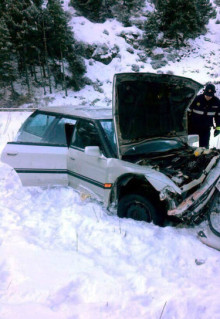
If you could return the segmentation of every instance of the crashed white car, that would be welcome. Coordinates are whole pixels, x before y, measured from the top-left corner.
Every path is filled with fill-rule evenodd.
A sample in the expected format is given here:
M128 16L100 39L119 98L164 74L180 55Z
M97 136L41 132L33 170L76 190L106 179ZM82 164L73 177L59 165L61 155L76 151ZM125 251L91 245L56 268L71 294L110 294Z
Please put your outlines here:
M119 217L131 218L163 225L166 216L175 216L181 220L193 223L201 219L204 213L204 209L214 196L219 195L220 183L220 151L215 149L211 150L202 150L197 154L194 148L188 145L186 110L202 85L190 79L171 75L144 73L123 73L114 75L113 90L113 103L112 110L95 109L91 106L87 110L74 107L52 107L37 110L27 119L19 131L15 140L6 144L2 154L2 161L14 168L24 185L32 186L61 185L69 185L84 195L93 197L103 202L110 212L117 213Z

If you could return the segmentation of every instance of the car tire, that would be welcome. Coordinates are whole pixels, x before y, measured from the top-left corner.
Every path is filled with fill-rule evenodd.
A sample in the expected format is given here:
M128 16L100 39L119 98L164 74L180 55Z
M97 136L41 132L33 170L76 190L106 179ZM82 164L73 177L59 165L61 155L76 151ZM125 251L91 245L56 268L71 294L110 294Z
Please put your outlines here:
M142 195L136 194L129 194L127 195L126 195L119 201L117 214L121 218L131 218L135 220L148 222L149 224L152 220L154 224L158 225L163 226L164 218L162 214L160 216L156 210L155 206L146 198Z

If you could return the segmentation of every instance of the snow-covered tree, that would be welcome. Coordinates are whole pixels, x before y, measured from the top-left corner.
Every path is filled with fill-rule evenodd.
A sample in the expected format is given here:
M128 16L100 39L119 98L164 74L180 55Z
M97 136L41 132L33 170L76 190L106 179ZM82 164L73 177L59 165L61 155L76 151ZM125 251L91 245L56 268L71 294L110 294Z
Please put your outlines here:
M50 18L49 20L45 22L47 29L48 43L48 51L49 57L53 60L54 68L52 69L56 69L56 73L57 79L62 79L63 86L69 83L76 89L80 88L83 82L82 77L85 72L85 66L82 58L80 58L77 45L72 31L68 25L66 16L61 4L59 0L48 0L47 13ZM65 76L65 68L66 64L72 74L74 79L74 80L69 77ZM56 62L57 60L61 62L58 65ZM56 67L60 65L60 70Z
M211 4L209 0L193 0L189 1L181 0L156 0L155 3L155 11L154 11L148 15L148 19L145 26L145 42L146 46L162 45L166 46L167 42L173 41L176 46L178 47L184 44L184 41L189 38L193 38L204 32L206 30L205 27L209 20L211 18L215 17L215 11Z
M145 4L145 0L70 0L70 4L81 14L90 20L94 22L102 22L109 18L115 18L124 23L127 23L132 14L132 9L139 7L139 8Z
M62 78L61 82L65 81L64 72L64 65L70 65L71 71L73 71L73 64L75 68L73 76L79 79L79 83L75 82L75 88L79 88L82 81L83 74L85 73L85 67L82 60L77 56L79 53L76 46L72 31L68 26L68 21L65 13L59 0L48 0L46 3L42 0L0 0L0 13L6 24L2 28L7 28L10 39L14 52L13 59L14 67L17 67L20 78L25 77L28 88L30 90L30 84L33 80L39 84L47 83L51 89L52 76L54 75L54 79ZM59 76L56 75L59 67ZM9 60L12 58L10 54ZM72 61L75 61L74 65Z
M80 13L92 21L100 21L101 19L101 15L100 17L102 6L102 0L71 0L70 2L72 6L78 10L79 10Z
M15 71L13 66L14 56L14 51L13 46L9 32L9 31L5 22L4 18L0 18L0 86L11 85L11 86L13 90L13 82L15 79Z

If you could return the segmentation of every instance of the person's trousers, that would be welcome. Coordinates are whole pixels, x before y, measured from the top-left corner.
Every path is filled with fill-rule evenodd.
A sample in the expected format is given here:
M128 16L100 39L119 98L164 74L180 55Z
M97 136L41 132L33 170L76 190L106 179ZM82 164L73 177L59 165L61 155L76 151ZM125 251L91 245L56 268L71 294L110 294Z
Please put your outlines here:
M210 128L200 128L197 134L199 135L199 146L202 147L209 148L210 132Z

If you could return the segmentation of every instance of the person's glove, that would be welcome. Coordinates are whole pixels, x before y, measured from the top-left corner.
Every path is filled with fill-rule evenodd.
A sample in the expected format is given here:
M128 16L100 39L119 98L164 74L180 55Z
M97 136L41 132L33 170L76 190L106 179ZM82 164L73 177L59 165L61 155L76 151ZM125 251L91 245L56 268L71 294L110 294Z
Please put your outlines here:
M220 126L218 127L216 127L214 133L214 137L218 136L220 133Z

